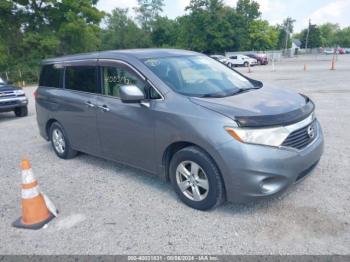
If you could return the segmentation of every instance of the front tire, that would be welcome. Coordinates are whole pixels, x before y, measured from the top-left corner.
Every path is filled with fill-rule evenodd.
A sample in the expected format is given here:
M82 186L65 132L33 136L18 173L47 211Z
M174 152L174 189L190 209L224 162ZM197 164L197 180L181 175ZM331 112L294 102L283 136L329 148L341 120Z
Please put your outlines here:
M202 210L207 210L219 205L224 202L224 187L220 173L214 162L207 154L197 147L192 146L180 150L174 154L170 163L170 179L175 191L183 202L187 205L195 209Z
M28 114L28 110L27 106L23 106L25 107L18 107L14 109L14 114L15 112L16 117L26 117Z
M73 149L72 148L68 138L62 126L62 125L57 122L55 122L51 125L50 130L50 138L52 146L57 156L63 159L69 159L73 158L77 155L77 151Z
M248 62L244 62L244 67L248 67L249 65L249 63Z

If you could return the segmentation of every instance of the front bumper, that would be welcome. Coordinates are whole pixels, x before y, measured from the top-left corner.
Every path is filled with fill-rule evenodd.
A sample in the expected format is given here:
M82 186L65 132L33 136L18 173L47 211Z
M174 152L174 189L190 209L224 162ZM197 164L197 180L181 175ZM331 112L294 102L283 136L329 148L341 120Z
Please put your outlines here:
M21 97L2 98L0 98L0 112L6 112L11 111L18 107L28 106L27 105L28 103L28 99L24 96L19 96Z
M265 146L240 143L234 140L217 148L217 161L221 170L225 184L227 200L233 202L243 203L258 199L266 198L280 194L291 185L297 182L309 174L319 161L323 152L323 146L324 142L322 130L317 121L317 138L309 145L304 149L300 151L289 148L280 148Z

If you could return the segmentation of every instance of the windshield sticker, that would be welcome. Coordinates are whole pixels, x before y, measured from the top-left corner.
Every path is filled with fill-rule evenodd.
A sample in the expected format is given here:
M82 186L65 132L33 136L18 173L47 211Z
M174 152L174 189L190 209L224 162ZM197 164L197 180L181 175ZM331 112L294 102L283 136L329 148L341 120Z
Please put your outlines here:
M57 69L62 69L64 67L63 64L54 64L54 68Z
M157 59L149 59L145 61L145 63L146 65L151 67L155 67L159 65L160 65L160 61Z

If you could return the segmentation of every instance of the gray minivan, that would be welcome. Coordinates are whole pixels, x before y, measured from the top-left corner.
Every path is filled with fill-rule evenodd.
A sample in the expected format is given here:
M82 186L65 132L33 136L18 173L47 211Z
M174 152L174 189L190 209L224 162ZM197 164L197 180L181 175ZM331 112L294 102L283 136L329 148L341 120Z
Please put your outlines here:
M137 50L106 51L49 59L43 62L39 85L35 93L38 125L42 136L51 143L57 156L64 159L73 158L79 151L136 167L170 181L182 201L193 208L204 210L214 207L224 201L241 202L275 196L302 179L316 166L323 152L323 133L315 115L315 105L309 98L282 87L278 88L265 86L259 81L253 80L202 54L189 51L165 49L141 49Z

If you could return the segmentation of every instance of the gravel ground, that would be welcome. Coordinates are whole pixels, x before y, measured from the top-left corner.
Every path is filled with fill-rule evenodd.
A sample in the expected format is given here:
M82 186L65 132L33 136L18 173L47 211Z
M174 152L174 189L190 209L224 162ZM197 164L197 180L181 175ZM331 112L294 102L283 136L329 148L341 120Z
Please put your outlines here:
M32 94L35 88L31 87L24 89L30 98L29 116L23 119L15 118L11 112L0 115L0 254L208 254L349 254L350 248L350 134L348 126L350 118L350 55L340 56L334 72L330 70L331 56L286 59L276 64L274 73L271 65L252 68L251 77L282 88L287 86L310 96L317 104L317 115L324 129L326 143L324 156L312 175L277 199L244 205L227 204L209 212L196 211L185 206L177 198L170 185L141 171L98 158L82 154L72 160L66 161L58 159L48 143L39 136L36 124L34 103ZM38 231L22 230L11 227L11 223L20 216L20 162L23 157L29 158L36 176L42 189L59 208L61 214L44 229ZM248 68L238 68L240 72L247 73ZM307 71L302 70L306 63Z

